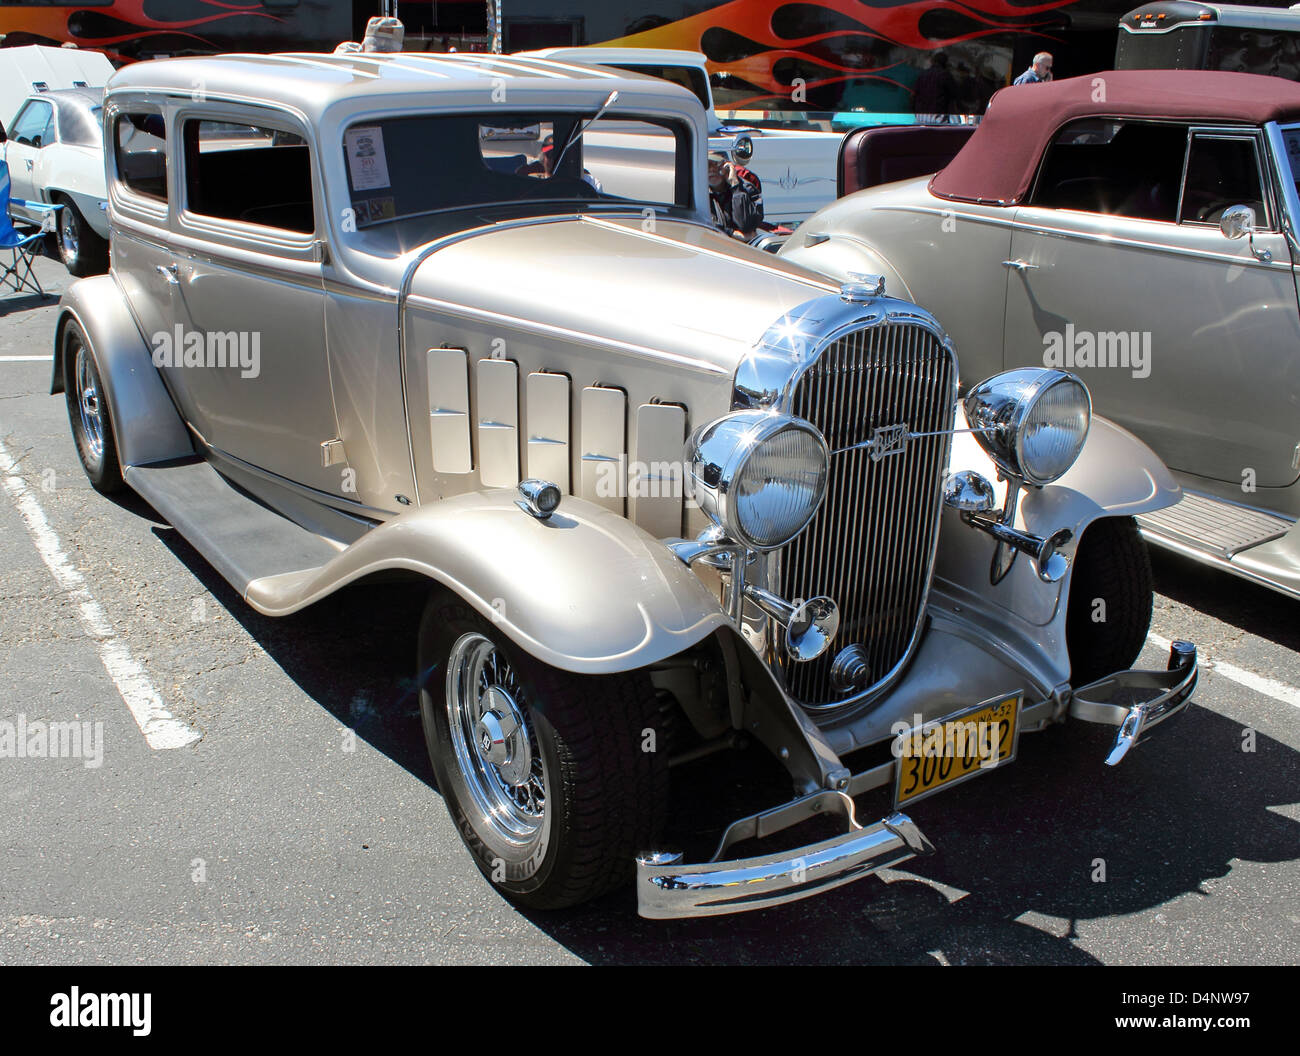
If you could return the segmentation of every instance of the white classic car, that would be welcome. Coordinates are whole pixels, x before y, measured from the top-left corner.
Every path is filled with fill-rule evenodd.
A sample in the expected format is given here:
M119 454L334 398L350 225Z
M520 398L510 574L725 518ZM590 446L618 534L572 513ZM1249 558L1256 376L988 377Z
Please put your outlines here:
M1020 735L1076 719L1118 727L1108 764L1187 707L1198 674L1193 646L1174 642L1167 671L1127 671L1144 643L1152 605L1150 571L1133 516L1174 503L1179 490L1151 450L1092 412L1086 387L1068 372L1039 369L995 375L958 398L956 351L931 314L864 279L836 284L726 237L707 221L705 115L693 94L663 81L587 66L488 55L294 54L153 61L118 72L104 101L113 249L111 274L74 282L56 315L52 391L64 394L77 454L96 489L135 488L262 614L291 614L352 583L406 580L429 590L412 662L436 785L476 866L505 896L536 909L569 906L636 878L641 913L654 918L733 912L811 896L932 849L904 808L1014 760ZM728 768L739 740L767 749L790 791L724 827L693 862L666 825L669 787L686 766ZM650 126L670 143L659 179L633 199L584 147L604 123ZM812 819L839 822L839 834L756 852L753 843Z
M101 117L104 88L83 87L33 93L22 103L9 127L2 150L10 172L11 192L16 199L59 205L58 246L63 262L74 276L86 276L107 271L109 231ZM14 204L10 210L15 220L41 226L43 213Z
M566 47L519 53L558 62L602 65L666 79L690 89L704 105L708 120L710 150L722 153L757 174L762 183L766 221L776 224L797 225L835 199L837 163L842 133L759 126L723 122L715 108L704 54L682 50L603 47Z

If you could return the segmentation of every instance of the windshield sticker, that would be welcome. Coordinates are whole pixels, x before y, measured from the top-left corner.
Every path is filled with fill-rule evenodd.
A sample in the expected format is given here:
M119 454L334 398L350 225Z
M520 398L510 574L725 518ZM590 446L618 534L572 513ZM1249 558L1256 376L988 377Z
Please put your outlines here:
M345 146L353 188L357 191L369 190L390 187L390 181L385 154L382 128L378 126L365 126L349 129L345 134Z
M396 218L395 202L393 197L374 198L357 202L358 219L365 223L372 223Z

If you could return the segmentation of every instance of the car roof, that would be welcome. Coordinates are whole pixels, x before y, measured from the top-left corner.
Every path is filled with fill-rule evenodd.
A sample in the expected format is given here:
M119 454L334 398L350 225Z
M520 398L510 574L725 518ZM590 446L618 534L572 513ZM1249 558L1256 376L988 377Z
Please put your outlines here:
M409 94L482 92L485 103L492 100L503 84L508 94L535 96L550 91L570 98L588 93L599 103L612 90L621 87L641 97L658 96L677 104L693 94L678 85L604 67L578 66L538 59L479 53L437 54L400 52L335 54L325 53L238 54L155 60L133 64L118 71L107 85L110 94L128 90L173 93L193 97L198 89L208 98L227 97L254 101L271 100L294 105L310 118L317 118L335 102L368 97Z
M78 88L60 89L35 94L30 98L48 98L53 100L57 103L69 103L83 106L88 108L102 104L105 91L104 87L76 87Z
M1065 124L1087 117L1137 118L1253 125L1300 118L1300 84L1281 78L1236 72L1180 70L1127 70L1004 88L993 96L983 121L953 160L930 181L931 193L947 199L999 205L1016 205L1027 194L1044 149Z
M533 57L573 63L604 64L670 65L700 67L706 65L706 58L703 53L686 50L641 48L586 46L556 47L518 53L518 57Z

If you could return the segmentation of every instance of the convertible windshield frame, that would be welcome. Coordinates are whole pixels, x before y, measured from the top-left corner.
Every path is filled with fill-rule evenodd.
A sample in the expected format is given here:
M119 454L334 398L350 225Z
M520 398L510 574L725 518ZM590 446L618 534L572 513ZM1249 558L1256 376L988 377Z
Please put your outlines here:
M411 163L392 150L404 148L399 134L418 122L427 123L431 132L443 123L449 139L466 137L467 126L479 126L476 150L460 142L442 157L462 160L465 164L458 187L486 191L492 182L532 178L490 166L483 145L508 141L501 137L483 137L483 129L551 126L554 143L562 145L577 128L596 113L598 107L534 106L503 113L478 108L449 111L421 111L359 116L342 125L339 135L348 202L354 213L356 231L368 231L401 222L460 212L536 207L539 215L550 215L558 209L604 212L608 210L680 214L683 218L695 215L699 208L695 184L697 137L689 122L676 115L629 110L611 110L578 141L605 134L602 126L631 123L653 126L671 135L673 200L623 196L599 189L583 177L592 175L581 163L587 154L571 149L559 172L544 178L576 193L489 194L404 211L397 205L394 183L404 180L406 197L412 198L424 188L412 180ZM363 175L363 186L358 190L357 155L364 151L370 159L380 158L379 172ZM419 173L421 179L438 166L426 165ZM388 192L371 199L364 198L368 191ZM366 203L383 201L382 212ZM381 130L378 140L368 132L373 129ZM397 174L388 170L396 161Z
M1281 124L1270 121L1264 128L1273 156L1273 169L1277 177L1282 207L1279 211L1283 227L1291 237L1294 244L1300 249L1300 244L1297 240L1297 226L1300 222L1300 187L1296 184L1300 177L1300 123ZM1288 151L1288 139L1294 140L1298 146L1294 163Z

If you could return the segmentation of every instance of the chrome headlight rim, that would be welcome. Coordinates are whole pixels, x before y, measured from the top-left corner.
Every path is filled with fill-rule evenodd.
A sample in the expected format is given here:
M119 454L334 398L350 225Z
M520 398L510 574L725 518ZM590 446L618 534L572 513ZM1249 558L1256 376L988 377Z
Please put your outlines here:
M804 532L824 503L829 485L830 469L830 450L820 430L804 419L771 409L744 409L730 412L697 428L688 439L687 448L693 497L708 518L731 539L748 550L763 553L782 549ZM746 531L736 508L735 484L742 475L751 457L766 443L789 431L800 432L813 440L818 459L821 478L806 512L795 530L778 540L763 540Z
M981 446L1003 474L1035 487L1044 487L1062 478L1073 466L1086 443L1092 420L1092 403L1089 388L1077 374L1055 368L1039 368L1027 367L1003 372L986 379L970 390L963 402L968 424ZM1025 453L1026 423L1041 399L1057 386L1063 384L1075 386L1081 394L1085 423L1073 453L1060 471L1050 475L1037 474L1031 471Z

